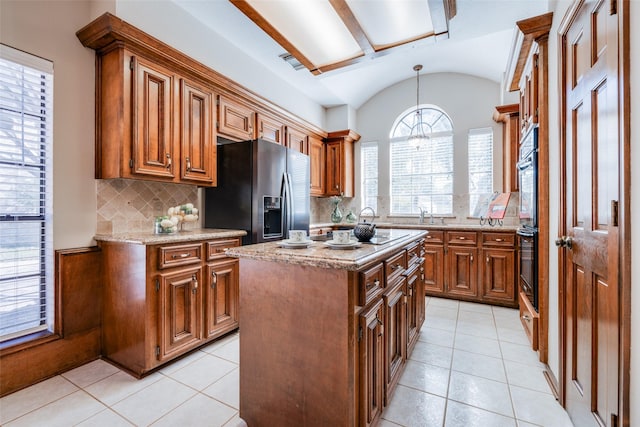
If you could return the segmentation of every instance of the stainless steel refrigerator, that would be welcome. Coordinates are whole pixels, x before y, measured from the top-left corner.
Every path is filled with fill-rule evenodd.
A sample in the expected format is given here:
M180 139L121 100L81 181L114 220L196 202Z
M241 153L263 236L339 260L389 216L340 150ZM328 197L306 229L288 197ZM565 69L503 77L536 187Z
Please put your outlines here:
M283 146L263 140L254 140L242 142L233 142L219 137L217 150L217 187L205 188L205 228L221 228L244 229L248 233L243 239L243 244L260 243L288 238L288 229L309 230L310 206L310 179L309 156Z

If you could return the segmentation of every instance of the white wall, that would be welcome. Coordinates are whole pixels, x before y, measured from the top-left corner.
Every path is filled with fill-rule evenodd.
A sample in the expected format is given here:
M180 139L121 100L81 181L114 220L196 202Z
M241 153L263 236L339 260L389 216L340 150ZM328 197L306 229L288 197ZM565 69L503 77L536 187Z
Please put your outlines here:
M450 73L422 74L420 81L421 104L433 104L443 109L450 117L453 123L454 131L454 194L463 195L468 193L467 160L467 132L473 128L492 127L494 131L494 156L495 160L494 190L502 190L502 125L493 121L492 117L495 107L500 104L500 85L493 81L464 74ZM416 98L416 80L411 78L380 91L359 108L357 112L357 131L361 136L361 142L377 141L379 145L379 197L378 213L384 218L388 214L389 204L389 151L388 144L389 134L395 120L403 111L415 106ZM359 144L356 144L356 186L360 183L359 158ZM468 212L463 212L465 219ZM464 219L459 216L458 220Z
M95 58L94 51L83 47L74 33L89 22L90 2L62 1L24 1L2 0L0 18L0 40L7 45L50 60L54 62L53 189L54 193L53 224L54 249L89 246L96 229L96 187L94 178L94 66Z

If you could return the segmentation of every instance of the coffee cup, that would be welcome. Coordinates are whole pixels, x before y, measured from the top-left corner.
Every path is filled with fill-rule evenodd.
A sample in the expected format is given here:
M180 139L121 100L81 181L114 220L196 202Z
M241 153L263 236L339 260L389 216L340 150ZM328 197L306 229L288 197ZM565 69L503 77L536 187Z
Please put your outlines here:
M289 230L289 240L292 242L303 242L307 240L307 234L306 230Z
M348 230L335 230L337 231L333 231L333 239L335 243L342 244L346 244L350 242L350 236L351 232Z

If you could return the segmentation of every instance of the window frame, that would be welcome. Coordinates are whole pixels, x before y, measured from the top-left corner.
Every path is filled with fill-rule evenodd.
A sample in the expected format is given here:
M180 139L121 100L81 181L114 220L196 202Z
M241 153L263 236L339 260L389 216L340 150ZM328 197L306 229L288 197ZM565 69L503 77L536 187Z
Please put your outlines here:
M0 126L6 126L7 132L6 141L10 141L4 159L0 159L0 165L10 170L35 172L33 188L38 188L37 206L33 214L28 213L29 209L19 212L5 211L0 217L0 223L8 227L15 225L15 236L19 236L21 224L39 223L37 247L38 255L26 258L35 260L39 258L36 268L28 274L18 272L19 259L9 260L7 269L14 268L15 275L0 275L0 282L10 283L14 281L14 289L21 289L25 284L18 285L19 281L31 277L37 280L37 295L39 320L34 316L32 321L40 324L0 336L0 349L11 347L23 348L24 344L36 341L40 344L42 339L54 339L55 329L59 323L56 307L57 292L54 277L53 232L52 216L53 202L53 143L54 75L52 62L0 43L0 60L10 63L6 67L7 73L11 68L20 69L21 77L12 79L9 74L3 79L8 84L21 89L20 96L25 97L27 93L26 81L40 88L30 100L32 104L21 102L17 108L12 108L10 96L0 103L0 118L4 117L6 121L0 121ZM22 151L11 153L11 141L18 144ZM25 161L25 153L31 149L32 162ZM28 130L35 131L36 138L28 139ZM39 112L29 112L28 107L38 106ZM10 197L18 191L9 189L5 194ZM39 149L35 151L29 145L37 145ZM37 125L29 124L26 120L33 121ZM24 189L17 181L14 185ZM21 200L33 201L34 200L16 197ZM36 77L26 80L29 74ZM16 126L16 116L21 120ZM11 131L16 132L16 136L10 136ZM19 126L17 131L13 127Z
M467 174L468 196L468 201L469 205L468 214L470 218L480 218L476 214L483 209L478 209L478 202L485 199L488 200L490 196L494 193L494 168L495 164L494 139L493 140L494 134L493 128L488 127L487 127L469 129L467 136ZM470 147L471 143L471 138L476 135L490 135L490 140L486 142L490 149L491 157L490 161L487 163L491 166L489 170L484 170L472 171L471 164L472 160ZM477 175L479 174L488 174L491 182L489 190L482 192L472 192L472 175ZM475 202L472 202L475 198Z

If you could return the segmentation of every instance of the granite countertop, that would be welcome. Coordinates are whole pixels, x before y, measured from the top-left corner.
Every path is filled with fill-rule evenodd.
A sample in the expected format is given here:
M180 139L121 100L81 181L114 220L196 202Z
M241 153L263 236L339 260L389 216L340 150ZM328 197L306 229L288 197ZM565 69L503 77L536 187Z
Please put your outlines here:
M96 241L114 242L143 244L155 244L174 243L201 240L215 239L233 237L241 237L247 234L245 230L222 229L193 229L193 230L174 232L176 233L158 234L150 232L139 232L108 234L100 234L93 236Z
M391 240L387 243L379 245L363 243L354 249L331 249L323 241L313 241L308 248L298 249L289 249L278 246L278 242L272 242L229 248L227 252L227 256L260 260L325 268L334 268L355 271L360 269L367 264L376 259L391 255L412 241L426 236L429 232L422 230L394 229L392 230L385 230L378 235L388 236Z
M497 232L504 231L515 231L521 226L517 225L501 225L491 226L487 224L482 225L475 223L439 224L441 223L431 224L426 223L424 224L410 223L412 224L401 223L379 222L374 222L378 229L400 229L439 230L451 230L474 231L493 231ZM317 229L337 227L342 228L354 227L355 223L320 223L310 224L310 230Z

